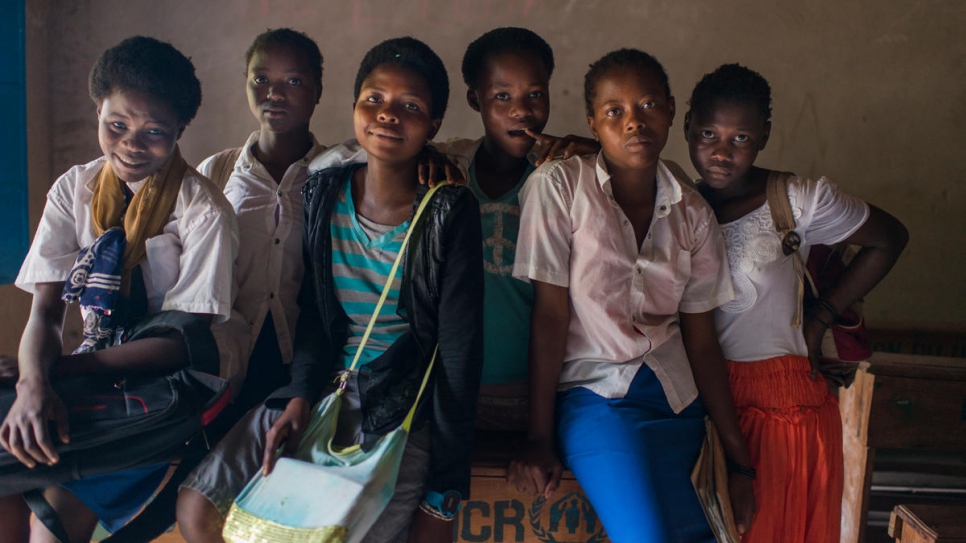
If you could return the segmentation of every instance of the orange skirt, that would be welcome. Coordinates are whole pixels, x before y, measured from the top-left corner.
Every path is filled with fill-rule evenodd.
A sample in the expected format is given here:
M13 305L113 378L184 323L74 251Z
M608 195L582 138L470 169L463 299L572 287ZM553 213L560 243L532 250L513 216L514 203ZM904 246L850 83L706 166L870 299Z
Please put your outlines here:
M811 380L808 358L788 355L757 362L728 362L729 378L742 432L747 442L757 476L754 485L758 510L750 530L742 537L742 543L823 543L839 541L844 468L841 419L838 408L838 399L830 393L824 379Z

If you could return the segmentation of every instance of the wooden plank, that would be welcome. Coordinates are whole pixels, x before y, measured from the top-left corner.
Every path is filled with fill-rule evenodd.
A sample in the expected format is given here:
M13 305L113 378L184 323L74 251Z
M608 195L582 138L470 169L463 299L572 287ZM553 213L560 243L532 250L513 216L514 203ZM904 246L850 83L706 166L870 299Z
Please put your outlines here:
M868 423L876 376L866 371L868 366L863 366L857 373L855 382L851 387L840 392L840 411L843 423L844 473L844 489L842 510L840 543L860 543L864 541L868 510L868 502L871 483L872 467L875 451L867 446Z
M877 375L886 375L919 379L932 379L948 381L966 381L966 359L958 358L875 352L870 360L870 372Z
M867 432L867 446L872 447L942 451L966 451L966 381L912 378L878 374L875 381Z

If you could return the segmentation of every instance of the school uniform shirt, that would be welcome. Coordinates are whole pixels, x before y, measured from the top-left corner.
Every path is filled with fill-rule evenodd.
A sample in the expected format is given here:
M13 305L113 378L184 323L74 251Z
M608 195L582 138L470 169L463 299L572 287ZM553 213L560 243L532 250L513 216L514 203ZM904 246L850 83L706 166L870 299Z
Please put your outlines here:
M238 231L234 214L227 200L210 181L189 167L184 176L174 209L161 234L146 240L146 258L141 264L150 314L165 310L178 310L191 313L213 315L215 322L227 321L231 310L231 272L238 246ZM90 245L96 238L91 215L93 189L106 159L102 157L87 164L74 166L57 180L48 193L45 209L30 249L16 280L16 286L33 294L37 283L66 281L80 249ZM128 185L135 193L143 185L142 181Z
M606 398L624 397L642 362L656 373L673 411L678 414L698 396L681 336L678 312L705 313L734 298L723 239L711 209L688 181L678 181L662 162L657 169L654 215L644 242L638 247L632 225L612 195L611 179L601 155L549 162L532 173L520 194L522 214L513 276L569 288L571 315L558 391L582 386Z
M240 391L251 353L267 315L271 314L283 363L290 364L293 354L293 336L299 312L297 297L304 271L302 255L303 201L301 190L307 178L309 162L325 149L312 136L312 147L303 158L289 166L280 183L275 181L264 166L253 156L252 147L257 144L259 132L255 130L244 144L223 191L237 217L241 246L235 264L233 281L236 297L230 321L212 328L220 350L222 376L231 380L233 390ZM199 171L206 175L212 175L219 156L232 151L227 150L210 157L199 165Z
M772 220L770 208L767 200L762 206L737 220L721 225L728 251L728 259L736 294L734 300L718 308L715 313L716 326L723 353L728 360L746 362L763 360L784 355L807 356L807 347L800 327L792 327L795 316L800 314L799 281L792 255L784 256L780 237ZM869 207L864 201L841 192L834 183L823 177L815 181L794 176L788 180L788 196L796 225L795 230L802 238L800 252L807 261L810 246L817 244L835 244L849 237L865 223L869 215Z

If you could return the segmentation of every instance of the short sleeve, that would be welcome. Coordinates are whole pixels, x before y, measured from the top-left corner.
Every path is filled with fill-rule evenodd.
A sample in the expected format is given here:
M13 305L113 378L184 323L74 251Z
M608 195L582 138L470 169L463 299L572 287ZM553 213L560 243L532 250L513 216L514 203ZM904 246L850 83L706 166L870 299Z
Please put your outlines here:
M211 314L216 316L215 322L223 322L229 318L232 304L232 268L238 249L238 231L234 212L221 193L198 188L190 201L186 202L184 214L178 224L181 247L177 280L165 296L162 308L201 314Z
M693 227L694 243L690 251L690 277L687 283L679 305L680 311L687 313L703 313L714 309L734 299L734 294L724 239L719 225L709 207L705 204L689 211L692 216L697 217Z
M840 191L836 184L823 177L816 181L803 181L797 196L801 205L804 230L802 234L804 243L811 245L822 244L829 245L841 242L849 237L863 225L868 218L870 210L866 202ZM792 193L793 187L789 185L790 197L796 200L796 195Z
M519 194L521 213L513 273L514 277L525 280L530 279L564 287L569 287L571 245L573 234L571 214L573 191L563 169L559 167L562 161L556 161L539 168L531 174Z
M35 285L39 283L66 281L81 247L77 238L77 228L73 206L76 171L72 170L60 177L48 193L44 211L28 253L23 263L15 283L17 287L31 293L35 291Z

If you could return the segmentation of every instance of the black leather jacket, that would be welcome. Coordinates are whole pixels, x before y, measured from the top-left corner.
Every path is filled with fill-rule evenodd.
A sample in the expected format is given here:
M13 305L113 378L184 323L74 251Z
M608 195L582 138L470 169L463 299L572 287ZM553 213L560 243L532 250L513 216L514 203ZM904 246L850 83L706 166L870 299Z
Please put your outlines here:
M482 366L483 283L482 240L478 203L467 188L450 185L437 191L413 232L403 263L403 274L398 313L409 325L409 330L381 355L358 372L366 445L371 446L381 436L399 426L411 406L437 343L439 350L433 374L416 415L413 430L431 422L431 458L426 489L442 493L453 489L468 497L475 413ZM267 403L271 407L282 407L293 397L303 398L314 404L331 378L334 362L341 360L341 351L347 339L347 317L336 298L332 278L330 220L335 201L348 176L363 164L318 171L307 180L304 190L304 247L306 268L299 300L301 313L296 327L290 385L274 393ZM413 213L428 189L421 185L414 202Z

